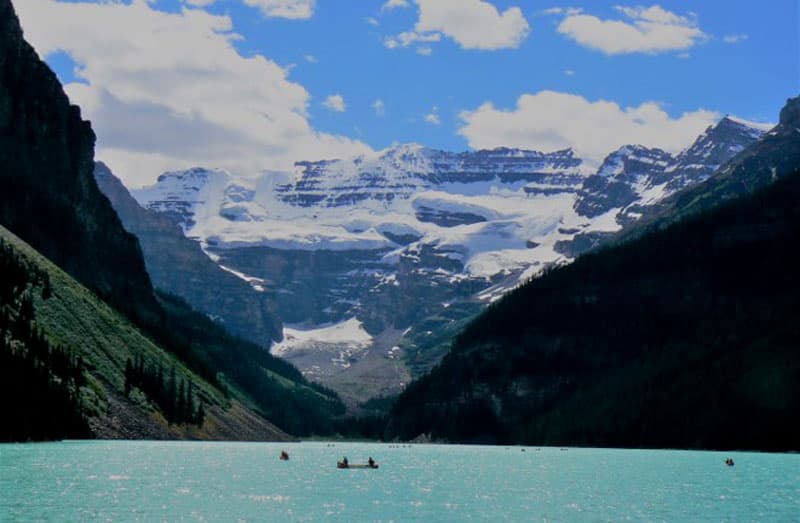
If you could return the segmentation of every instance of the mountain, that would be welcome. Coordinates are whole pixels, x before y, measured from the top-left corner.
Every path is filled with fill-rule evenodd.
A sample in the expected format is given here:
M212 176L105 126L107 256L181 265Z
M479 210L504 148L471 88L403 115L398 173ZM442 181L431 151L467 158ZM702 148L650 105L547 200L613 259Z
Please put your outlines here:
M399 391L410 379L427 371L446 353L448 336L508 290L552 266L564 264L611 237L623 227L655 211L657 203L682 188L705 180L718 166L765 133L753 125L723 118L678 155L631 144L611 153L598 169L591 168L570 149L549 153L507 148L456 153L410 144L397 145L380 152L349 159L297 163L293 173L266 173L254 179L240 179L224 171L199 168L162 174L154 185L130 191L139 204L172 220L217 263L257 289L274 290L275 311L285 323L282 342L273 345L272 352L293 362L311 379L321 381L354 402Z
M661 203L684 188L698 184L710 178L719 167L759 139L770 129L772 125L756 124L726 116L716 124L707 128L688 148L673 156L663 150L633 145L624 146L606 157L596 174L586 179L575 203L575 209L578 214L591 218L618 208L616 222L625 228L643 217L658 213ZM607 234L602 235L579 233L572 240L559 243L556 248L566 256L574 257L595 247L613 235Z
M56 77L25 40L9 0L0 0L0 182L0 224L2 228L4 265L15 275L13 282L3 280L0 337L6 367L2 409L19 413L2 438L62 437L58 427L40 423L40 417L64 420L70 436L85 435L84 417L92 435L103 437L193 437L239 439L271 439L331 432L344 406L332 392L306 381L296 368L264 351L262 346L234 337L206 315L195 312L178 297L153 289L136 237L126 231L108 199L99 191L93 175L94 133L67 98ZM201 404L208 409L203 417L195 411ZM79 415L60 417L59 409Z
M800 97L788 101L777 127L727 162L708 180L671 196L671 217L663 213L628 240L583 256L570 265L553 270L505 296L473 321L454 340L451 351L431 373L408 387L396 402L390 420L387 437L412 438L424 432L435 439L564 445L782 450L797 450L800 439L800 330L796 321L799 250L796 241L800 228Z
M717 174L705 184L675 194L659 202L650 215L627 234L632 236L650 228L661 227L683 217L709 210L720 204L735 198L750 194L789 174L793 173L796 167L797 130L800 126L800 96L787 101L779 116L779 124L763 135L761 139L752 147L747 148L722 167Z
M155 287L180 297L197 310L203 311L221 324L233 334L266 347L282 336L282 326L271 310L271 301L262 289L255 288L235 275L215 263L205 254L197 243L185 237L178 225L162 214L142 208L105 164L99 162L95 164L94 175L99 188L108 198L120 218L125 229L137 237L141 246L147 271Z
M123 229L114 210L97 188L92 175L95 136L89 124L81 119L79 108L70 104L57 78L25 40L10 1L0 1L0 123L0 222L110 303L128 313L152 320L156 303L136 238Z
M93 293L6 229L0 225L0 255L4 277L0 287L0 336L2 361L0 385L6 417L0 433L0 441L95 437L106 439L189 439L289 440L290 436L257 414L251 401L243 395L229 396L143 334L125 317L99 299ZM162 375L159 393L151 386L132 382L127 365L137 361L152 374ZM186 403L195 417L202 403L203 419L178 419L175 403L177 397L189 397ZM178 387L185 392L177 395Z

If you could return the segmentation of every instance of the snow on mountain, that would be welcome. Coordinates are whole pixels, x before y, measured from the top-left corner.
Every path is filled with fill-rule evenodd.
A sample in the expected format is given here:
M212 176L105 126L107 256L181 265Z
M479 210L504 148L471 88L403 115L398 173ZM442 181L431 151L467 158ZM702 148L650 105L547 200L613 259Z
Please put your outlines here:
M306 375L317 379L325 371L331 372L349 368L353 360L358 358L372 345L373 337L364 329L362 323L354 317L336 324L319 326L314 328L304 328L300 326L284 326L284 339L271 347L270 352L274 355L287 358L311 357L311 360L306 362Z
M188 170L167 172L159 176L155 185L131 191L131 193L141 206L167 215L187 232L199 223L212 219L220 212L223 199L232 181L232 176L225 171L196 167Z
M153 186L131 192L143 206L167 214L182 226L186 235L199 240L208 254L227 270L256 286L275 290L278 313L287 324L303 324L307 329L284 330L285 343L272 349L295 362L310 376L330 376L322 360L336 367L339 348L349 343L358 349L346 354L346 362L357 367L361 353L370 351L386 355L386 364L397 365L395 346L412 350L421 339L463 316L549 266L567 262L648 211L649 207L681 188L708 178L718 166L758 139L765 131L729 117L708 128L690 147L675 156L659 149L630 145L611 153L595 172L569 149L548 153L506 148L455 153L407 144L350 159L298 163L291 173L265 173L256 180L238 180L226 172L201 169L164 173ZM348 332L359 332L353 321L369 336L339 343L327 326L338 325ZM334 358L307 358L309 351L325 351L320 338L333 339ZM369 393L392 392L390 388Z

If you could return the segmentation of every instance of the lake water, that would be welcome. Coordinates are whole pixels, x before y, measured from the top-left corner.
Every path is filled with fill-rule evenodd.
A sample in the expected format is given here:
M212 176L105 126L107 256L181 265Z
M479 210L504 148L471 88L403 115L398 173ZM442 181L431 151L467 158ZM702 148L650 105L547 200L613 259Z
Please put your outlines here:
M429 522L442 521L800 521L800 455L778 454L548 448L423 445L404 446L377 444L311 442L290 444L175 442L99 442L0 445L0 521L418 521ZM373 456L381 466L376 470L338 470L334 464L344 454L355 464ZM277 459L282 448L291 453L289 462ZM736 466L726 467L723 460L730 455Z

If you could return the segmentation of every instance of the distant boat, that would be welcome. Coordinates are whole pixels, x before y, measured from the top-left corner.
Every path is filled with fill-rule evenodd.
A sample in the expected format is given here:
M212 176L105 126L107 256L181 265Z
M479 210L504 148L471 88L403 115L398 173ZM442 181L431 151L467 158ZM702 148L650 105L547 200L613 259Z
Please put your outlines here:
M378 464L374 462L362 464L351 464L347 462L343 461L337 461L337 468L342 469L375 469L380 468Z
M281 451L280 456L280 460L288 461L289 459L289 454L285 451Z
M345 464L341 462L337 462L337 468L344 469L375 469L380 468L378 464L371 465L367 464Z

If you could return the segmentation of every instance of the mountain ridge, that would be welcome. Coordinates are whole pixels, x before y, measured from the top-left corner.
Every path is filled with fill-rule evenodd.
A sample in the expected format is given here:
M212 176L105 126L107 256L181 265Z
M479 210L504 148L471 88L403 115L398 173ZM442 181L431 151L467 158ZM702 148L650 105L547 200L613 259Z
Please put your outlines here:
M305 380L295 367L266 353L262 347L233 336L203 314L195 312L179 298L153 290L138 239L125 230L109 200L99 189L93 175L94 133L76 106L71 105L58 79L25 40L18 19L9 0L0 0L0 182L0 221L5 239L13 244L9 257L21 283L4 290L0 317L3 357L34 377L36 381L17 383L18 388L3 397L5 408L42 398L31 388L37 383L55 387L61 380L47 344L54 340L53 352L60 360L87 359L95 368L65 363L77 384L55 395L80 396L79 404L90 409L101 422L94 435L126 436L100 431L115 419L107 415L109 406L139 405L139 409L127 410L131 422L155 430L128 434L134 437L211 437L224 425L226 438L286 438L286 431L296 434L329 433L344 407L334 393ZM202 390L209 408L235 406L240 425L209 412L201 416L192 392ZM49 274L62 285L39 288L39 278L25 278L25 265L33 274ZM25 439L43 434L26 434L24 423L13 436ZM197 431L175 428L186 423L198 425ZM36 263L19 262L21 252ZM46 408L33 414L48 416Z
M712 178L675 194L672 215L598 251L581 256L572 264L554 270L506 295L463 329L438 367L406 389L393 408L386 437L412 438L423 432L434 439L550 445L785 450L796 450L800 428L797 384L800 371L797 343L800 336L795 320L798 249L795 241L800 216L800 136L782 115L781 123L749 148L734 155ZM799 114L800 98L790 99L781 115Z
M371 348L355 352L337 344L316 352L309 347L279 352L302 369L306 376L336 388L340 394L361 396L355 376L361 357L378 352L382 361L369 363L370 374L383 364L387 386L372 389L372 394L390 394L398 390L397 365L408 366L413 375L430 367L441 354L432 332L449 330L509 289L551 266L568 262L654 210L656 203L680 188L706 179L720 161L761 136L763 131L723 118L677 155L641 146L625 146L609 154L604 163L592 172L571 148L550 153L508 148L452 153L409 143L353 159L298 163L293 173L266 173L256 180L239 180L229 173L199 168L163 174L153 186L130 191L142 206L172 218L216 262L255 287L282 289L276 296L276 310L295 338L318 339L315 330L357 318L374 340ZM338 354L348 354L346 363Z

